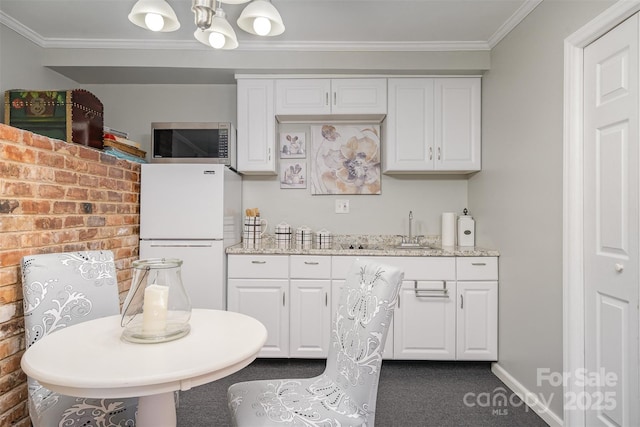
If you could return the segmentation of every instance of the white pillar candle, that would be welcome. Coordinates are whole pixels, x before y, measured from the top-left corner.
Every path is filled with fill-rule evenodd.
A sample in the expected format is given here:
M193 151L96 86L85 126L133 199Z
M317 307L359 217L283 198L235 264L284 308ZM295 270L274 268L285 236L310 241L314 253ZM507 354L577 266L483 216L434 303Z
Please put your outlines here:
M143 308L143 323L142 328L144 333L160 333L164 331L166 327L166 322L168 306L168 300L169 290L167 286L156 285L155 283L148 286L145 290Z

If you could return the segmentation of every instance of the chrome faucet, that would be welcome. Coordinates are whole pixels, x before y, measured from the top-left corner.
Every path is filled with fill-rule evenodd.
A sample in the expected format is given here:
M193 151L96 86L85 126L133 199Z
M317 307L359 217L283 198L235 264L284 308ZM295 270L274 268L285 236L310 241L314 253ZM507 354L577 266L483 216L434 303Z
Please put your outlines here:
M409 228L408 239L409 243L412 243L412 226L413 214L411 210L409 213Z

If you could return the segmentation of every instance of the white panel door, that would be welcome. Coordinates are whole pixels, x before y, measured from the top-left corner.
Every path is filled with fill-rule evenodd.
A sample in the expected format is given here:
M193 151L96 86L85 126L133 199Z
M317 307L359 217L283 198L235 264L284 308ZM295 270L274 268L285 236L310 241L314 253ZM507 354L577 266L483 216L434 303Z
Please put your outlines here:
M331 280L312 280L292 279L290 283L291 290L290 315L290 357L313 358L327 358L331 324L330 317L331 311L330 300Z
M435 82L434 90L435 106L435 169L446 171L472 171L481 169L481 78L437 78Z
M422 281L404 280L399 295L399 305L394 314L394 359L451 360L455 360L456 346L456 309L455 304L456 286L455 282L435 281Z
M398 79L388 79L388 109L384 145L383 164L384 172L397 172L428 171L434 169L434 81L430 78L400 78Z
M332 99L332 105L331 110L332 114L386 114L387 110L387 80L383 78L381 79L368 79L334 79L331 81Z
M228 310L248 315L262 322L266 328L268 333L267 339L258 357L289 357L289 304L287 300L288 280L276 279L259 280L251 279L228 279Z
M239 171L248 174L276 174L275 137L274 89L274 81L269 79L239 79L237 85L237 165Z
M456 356L456 360L497 360L497 339L498 327L497 323L498 303L498 283L494 281L458 281L457 286L457 295Z
M585 119L584 140L585 148L584 192L585 363L587 374L598 381L587 381L585 399L576 403L585 406L587 426L639 426L638 335L639 238L638 193L639 187L638 114L638 79L638 15L630 18L584 49L584 91Z
M330 98L331 84L330 79L278 79L276 82L276 106L275 113L279 115L315 115L330 114L331 110Z

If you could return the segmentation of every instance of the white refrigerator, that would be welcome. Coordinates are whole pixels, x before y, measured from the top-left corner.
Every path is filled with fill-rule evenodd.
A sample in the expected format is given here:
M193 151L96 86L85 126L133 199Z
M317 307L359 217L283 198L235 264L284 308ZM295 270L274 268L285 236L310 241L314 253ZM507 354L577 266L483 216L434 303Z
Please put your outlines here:
M242 188L241 176L223 165L205 164L142 164L141 169L140 210L140 258L177 258L183 260L182 271L183 284L191 300L192 308L226 309L226 247L240 242L241 232L241 198Z

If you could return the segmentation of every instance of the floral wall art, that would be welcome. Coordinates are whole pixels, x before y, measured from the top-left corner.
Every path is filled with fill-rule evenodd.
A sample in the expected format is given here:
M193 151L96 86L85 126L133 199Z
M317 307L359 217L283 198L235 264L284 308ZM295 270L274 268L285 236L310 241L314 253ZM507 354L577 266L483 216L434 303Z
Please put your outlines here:
M380 126L376 124L348 125L325 125L311 125L310 187L313 194L381 194L380 153Z

